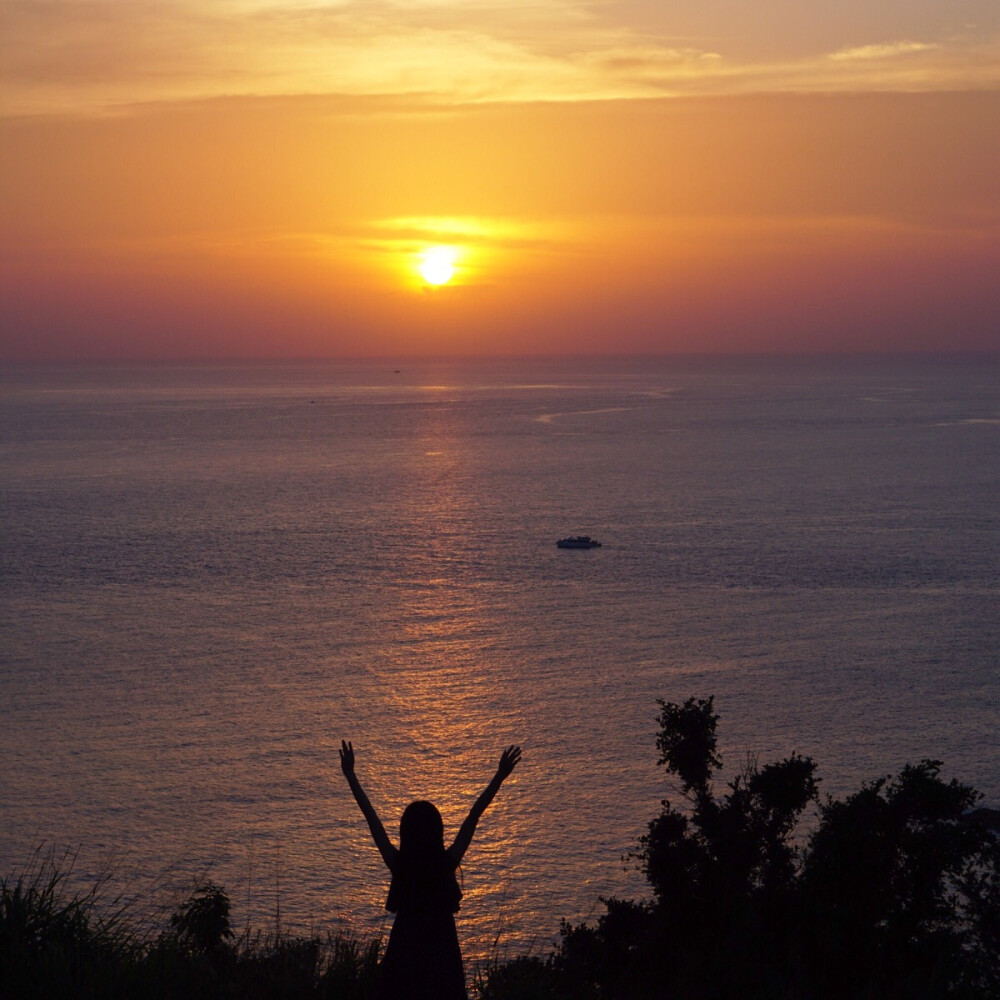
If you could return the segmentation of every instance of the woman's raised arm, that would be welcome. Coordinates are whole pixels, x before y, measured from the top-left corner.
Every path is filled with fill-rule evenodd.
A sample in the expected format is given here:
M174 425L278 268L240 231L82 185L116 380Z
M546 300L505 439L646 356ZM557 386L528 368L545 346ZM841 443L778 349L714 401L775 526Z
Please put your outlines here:
M510 774L521 758L521 750L519 746L511 745L502 753L496 774L476 801L462 825L454 842L447 852L456 865L460 863L472 840L479 818L492 801L502 783Z
M348 782L355 799L366 819L376 845L386 865L392 870L399 851L391 843L382 823L355 775L353 747L351 741L343 741L339 752L342 770Z

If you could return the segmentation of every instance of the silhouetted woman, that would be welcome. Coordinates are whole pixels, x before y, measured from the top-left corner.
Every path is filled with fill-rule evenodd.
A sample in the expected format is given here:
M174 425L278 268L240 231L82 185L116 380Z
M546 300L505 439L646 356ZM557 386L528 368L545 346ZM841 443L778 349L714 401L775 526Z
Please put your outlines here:
M340 752L342 770L367 821L374 840L392 876L385 909L397 913L380 969L377 996L380 1000L467 1000L463 966L453 914L459 910L461 894L455 873L471 841L479 819L520 759L520 747L511 745L502 753L496 774L474 804L451 846L445 849L442 818L436 807L428 801L415 801L406 808L400 821L400 848L393 847L380 820L355 775L353 745L343 740Z

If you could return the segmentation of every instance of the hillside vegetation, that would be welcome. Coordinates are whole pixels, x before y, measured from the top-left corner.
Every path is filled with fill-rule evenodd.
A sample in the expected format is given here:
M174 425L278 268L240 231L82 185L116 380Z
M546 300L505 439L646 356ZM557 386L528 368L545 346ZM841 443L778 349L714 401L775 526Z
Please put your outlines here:
M940 778L941 763L930 759L908 765L897 775L877 778L842 800L819 798L813 760L796 755L766 765L748 757L736 778L718 788L717 718L711 698L660 704L659 759L678 798L664 800L633 855L653 890L651 901L603 900L604 911L595 924L563 924L560 947L547 956L521 957L475 970L472 994L484 1000L815 1000L989 1000L1000 997L1000 840L973 809L980 796L969 786ZM140 933L129 924L129 911L103 899L99 886L82 895L69 892L66 872L47 862L0 880L0 996L9 998L212 1000L366 1000L373 997L382 942L337 934L307 937L247 930L235 936L226 891L211 883L199 886L160 931ZM810 807L818 813L810 834L797 834L800 820Z

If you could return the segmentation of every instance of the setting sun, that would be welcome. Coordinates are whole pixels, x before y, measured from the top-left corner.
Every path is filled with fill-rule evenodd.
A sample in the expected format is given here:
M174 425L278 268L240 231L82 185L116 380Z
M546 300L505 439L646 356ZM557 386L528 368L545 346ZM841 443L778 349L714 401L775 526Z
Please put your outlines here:
M454 275L458 252L455 247L447 246L434 246L423 251L420 255L418 267L419 273L427 284L437 286L448 283Z

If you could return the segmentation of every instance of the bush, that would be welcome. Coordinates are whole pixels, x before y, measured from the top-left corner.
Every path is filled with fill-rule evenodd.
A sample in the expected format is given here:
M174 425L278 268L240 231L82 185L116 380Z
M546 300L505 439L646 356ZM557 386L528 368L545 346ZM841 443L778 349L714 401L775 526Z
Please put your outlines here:
M221 887L210 882L198 887L171 918L171 925L181 945L196 954L209 955L219 955L224 952L233 935L230 918L231 907L230 900Z
M140 937L127 928L122 907L105 902L98 887L84 894L70 894L67 885L71 869L49 860L18 876L0 880L0 997L22 1000L113 1000L175 1000L287 1000L312 997L318 1000L367 1000L373 995L380 950L380 940L363 942L345 935L305 938L279 934L245 936L234 942L230 921L230 902L222 887L209 883L198 886L170 919L170 929L156 936Z
M928 995L920 990L976 996L997 996L1000 990L997 944L997 882L1000 871L997 839L980 824L963 822L963 816L980 797L968 786L940 779L940 762L929 760L905 767L899 776L876 779L843 801L829 801L821 808L822 820L811 841L802 877L803 908L814 930L813 958L825 978L847 989L871 982L886 996L897 984L914 983L903 995Z
M659 997L830 1000L1000 997L1000 844L985 824L966 821L979 794L966 785L941 780L939 761L924 761L866 785L848 799L819 801L814 761L798 755L762 766L748 756L736 778L717 791L713 780L723 763L718 753L714 704L712 698L660 704L659 764L678 782L683 809L665 799L635 855L654 893L650 904L608 899L597 925L564 926L561 946L546 966L551 980L542 996L634 1000ZM818 822L809 838L795 836L804 811L813 805ZM506 1000L514 992L490 994Z

